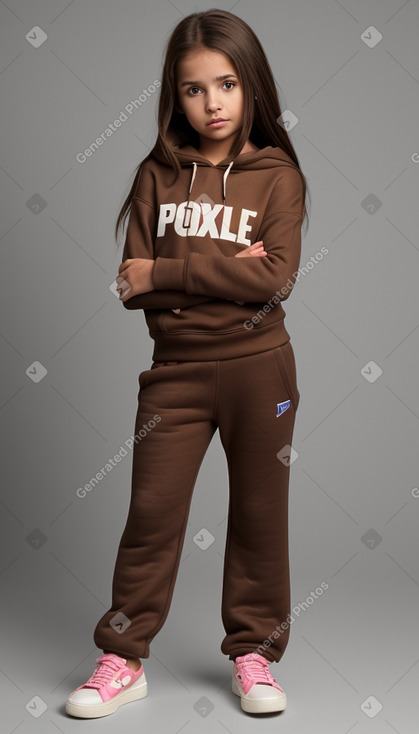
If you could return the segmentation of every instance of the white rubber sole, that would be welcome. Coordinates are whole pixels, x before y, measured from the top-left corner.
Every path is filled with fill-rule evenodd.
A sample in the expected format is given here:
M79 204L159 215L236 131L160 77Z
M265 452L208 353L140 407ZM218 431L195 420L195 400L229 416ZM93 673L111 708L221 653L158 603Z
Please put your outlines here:
M232 691L241 698L241 706L242 710L248 713L267 713L281 711L286 708L286 693L282 694L280 698L268 699L252 699L241 691L234 677L232 679Z
M65 709L68 714L81 718L95 718L109 715L115 712L121 705L137 700L141 699L147 696L147 684L144 673L131 687L117 694L117 696L109 701L96 704L84 704L71 702L71 694L66 702Z

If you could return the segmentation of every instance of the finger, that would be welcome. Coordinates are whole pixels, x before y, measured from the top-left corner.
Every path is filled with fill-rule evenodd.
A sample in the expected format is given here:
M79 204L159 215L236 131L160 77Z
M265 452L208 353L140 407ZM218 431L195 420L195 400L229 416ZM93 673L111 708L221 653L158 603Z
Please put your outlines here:
M251 245L242 250L237 253L236 253L235 257L248 257L252 255L256 252L259 252L263 247L262 245L258 245L256 248L255 245Z
M122 297L126 295L131 289L131 287L128 281L122 278L118 285L117 291L118 291L120 295L120 299L123 300Z
M252 249L249 248L248 253L248 255L252 255L257 252L259 252L263 250L263 246L259 246L255 248L252 247Z
M129 264L132 261L128 260L125 260L125 261L121 263L119 267L118 272L121 273L128 268Z

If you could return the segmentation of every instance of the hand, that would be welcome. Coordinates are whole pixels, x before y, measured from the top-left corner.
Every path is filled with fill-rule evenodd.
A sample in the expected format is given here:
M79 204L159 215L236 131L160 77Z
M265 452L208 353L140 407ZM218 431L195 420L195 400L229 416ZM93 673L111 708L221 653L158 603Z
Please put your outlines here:
M263 244L263 239L245 248L237 253L234 257L263 257L267 255L267 253L264 249ZM240 302L234 301L239 305L244 305L244 302Z
M256 257L265 257L268 253L264 250L263 243L263 239L249 246L245 247L237 253L234 257L249 257L251 256Z
M120 300L124 302L133 296L148 292L154 290L152 275L154 264L154 260L141 258L126 259L119 267L119 276L115 279L119 287L116 288L120 295Z

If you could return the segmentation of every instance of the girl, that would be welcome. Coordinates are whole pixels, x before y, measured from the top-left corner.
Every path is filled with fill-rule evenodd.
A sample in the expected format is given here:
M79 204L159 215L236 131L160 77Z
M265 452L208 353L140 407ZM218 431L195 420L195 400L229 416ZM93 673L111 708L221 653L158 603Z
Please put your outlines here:
M299 398L293 349L285 325L282 303L290 294L298 274L301 246L301 227L306 214L306 183L284 125L271 69L257 36L243 20L226 11L213 9L189 15L177 25L168 43L163 69L156 145L141 163L116 224L116 240L121 222L130 213L117 289L125 309L143 309L154 347L152 366L140 373L129 513L117 554L113 580L112 606L97 623L93 640L103 652L90 679L71 693L66 703L67 713L85 718L109 715L122 704L147 696L147 685L141 658L149 658L149 644L167 619L180 561L193 488L203 458L217 427L228 462L230 497L223 580L222 619L226 634L220 648L233 661L232 688L245 712L260 713L284 710L287 696L269 670L269 664L281 660L289 638L290 591L288 545L288 496L291 444Z

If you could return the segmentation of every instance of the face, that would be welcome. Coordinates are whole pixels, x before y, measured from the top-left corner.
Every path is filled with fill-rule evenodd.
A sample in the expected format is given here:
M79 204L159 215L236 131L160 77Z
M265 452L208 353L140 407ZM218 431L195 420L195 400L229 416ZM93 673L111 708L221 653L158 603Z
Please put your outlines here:
M237 71L227 56L209 49L201 49L190 53L177 64L177 89L180 108L185 114L191 126L199 133L201 145L212 145L218 142L230 142L242 125L243 111L243 91L237 75ZM207 124L214 118L222 118L226 121L218 125L211 125Z

